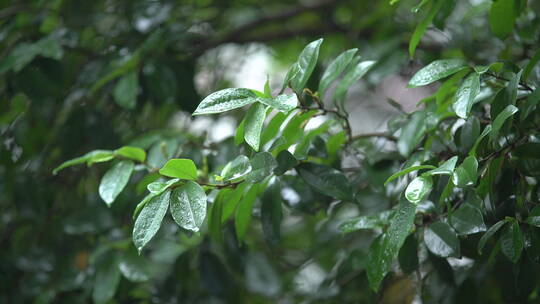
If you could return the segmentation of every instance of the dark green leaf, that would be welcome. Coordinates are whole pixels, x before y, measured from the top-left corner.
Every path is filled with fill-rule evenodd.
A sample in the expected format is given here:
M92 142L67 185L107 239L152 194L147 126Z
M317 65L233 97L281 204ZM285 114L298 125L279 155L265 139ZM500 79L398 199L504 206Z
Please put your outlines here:
M501 220L489 228L486 233L482 236L478 244L478 250L479 254L482 254L482 251L485 245L490 238L503 226L508 222L505 220Z
M492 2L491 8L489 14L489 22L491 30L497 37L503 39L510 35L513 31L514 24L517 14L514 0L498 0Z
M492 126L491 125L487 125L484 129L480 135L476 140L473 146L469 152L469 156L476 156L476 150L478 146L481 142L483 138L489 134L492 130Z
M193 161L189 159L170 159L159 171L160 174L165 176L189 180L197 180L197 169Z
M352 60L354 56L358 50L357 48L353 48L346 51L342 53L331 62L326 69L321 78L319 85L319 93L323 97L325 92L332 82L336 80L339 76L347 67Z
M465 123L461 128L459 134L459 143L458 150L463 154L467 154L471 150L480 134L480 123L478 118L474 116L470 116Z
M265 152L259 152L252 158L251 163L252 171L246 176L245 180L251 183L256 183L261 182L265 178L271 174L274 169L277 165L276 161L271 153Z
M121 278L121 274L119 270L118 264L118 260L116 256L112 254L108 254L108 255L102 258L100 262L97 266L92 295L93 302L97 304L106 304L113 298L116 291Z
M443 0L437 0L433 2L433 3L431 8L426 15L415 28L409 43L409 54L411 58L413 58L417 47L429 25L432 23L434 18L438 12L441 8L445 1Z
M244 131L244 139L255 151L259 151L262 130L266 114L266 106L260 103L254 103L250 108L247 113L245 118Z
M535 89L535 91L530 94L527 98L522 107L520 111L520 122L524 122L529 115L530 114L531 114L536 107L538 103L540 100L540 87Z
M374 241L369 251L368 258L367 274L370 286L372 290L377 291L382 281L392 265L393 261L397 258L399 251L410 232L413 224L416 208L416 206L404 200L402 200L398 206L393 217L390 222L390 226L384 235L380 238Z
M337 198L338 199L348 201L352 201L353 197L352 189L347 178L339 171L327 166L310 163L305 163L296 167L299 174L306 183L313 187L314 190L320 193Z
M236 210L235 219L235 228L237 237L239 241L243 241L248 229L251 222L253 206L256 200L257 196L259 192L259 185L256 184L251 186L251 187L239 203Z
M188 181L186 184L172 191L170 202L170 208L172 216L175 221L181 228L198 232L206 216L207 198L203 188L193 181Z
M427 169L436 169L436 167L431 165L418 165L420 166L415 166L409 167L393 174L386 180L384 184L385 186L390 182L399 177L418 170Z
M406 199L412 203L417 204L423 200L431 190L433 186L433 182L431 176L418 176L410 182L405 191L405 195Z
M143 282L148 281L149 277L149 267L148 261L144 258L136 254L134 250L127 250L122 256L119 263L119 269L123 276L127 279L132 282Z
M509 118L517 112L518 112L518 108L513 105L508 105L502 112L498 114L493 123L492 128L490 135L490 139L493 141L497 139L499 132L503 126L503 125L508 118Z
M388 224L388 220L393 212L388 210L374 215L361 216L349 219L340 224L339 230L344 233L348 233L360 230L371 229L381 229Z
M460 235L466 235L486 231L486 227L484 223L482 214L480 210L476 207L470 204L463 204L459 209L452 213L449 219L452 226Z
M398 259L401 270L406 274L409 274L413 272L417 269L419 265L418 252L418 242L416 238L415 234L410 234L406 239L398 254Z
M251 90L243 88L230 88L215 92L206 97L199 105L193 114L194 115L212 114L219 113L242 107L246 105L250 104L256 101L257 95Z
M434 254L440 257L460 257L460 245L459 240L454 230L447 224L443 222L435 222L428 227L424 231L424 241L428 249Z
M402 156L407 157L416 147L421 141L426 131L426 112L420 111L412 114L408 121L402 129L401 134L398 139L397 146L399 152Z
M102 199L109 206L113 203L117 196L120 194L127 184L132 173L134 168L134 163L129 160L124 160L115 164L112 168L107 171L101 180L99 187L99 194Z
M261 220L264 236L268 243L275 246L279 241L281 237L281 222L283 217L282 206L281 188L278 182L276 181L271 186L266 189L262 196L261 213Z
M476 97L480 91L480 79L478 73L471 73L462 83L456 93L456 99L452 106L453 109L458 116L465 119L469 116L472 106Z
M139 253L155 235L159 229L169 206L170 195L171 195L170 191L166 191L161 194L150 199L143 207L135 222L133 230L133 241Z
M468 156L458 168L457 167L452 176L452 181L455 186L463 188L463 187L470 186L475 184L477 179L478 163L477 159L473 156Z
M522 233L519 226L519 223L514 219L507 225L500 238L501 248L502 253L514 264L518 262L520 258L522 251L524 247L524 241Z
M285 172L299 164L298 160L289 152L289 151L285 150L279 153L276 158L277 163L277 167L274 170L274 174L278 176L283 175Z
M467 68L467 64L464 60L460 59L444 59L434 61L428 65L421 69L413 76L408 85L410 88L426 85L451 75L460 71Z
M113 91L113 95L115 100L117 104L127 109L134 109L136 105L138 92L139 88L138 76L135 71L131 71L122 77L117 83Z
M446 161L441 165L439 167L421 174L425 176L440 175L452 175L454 171L455 166L459 157L455 156Z
M526 220L526 223L533 226L538 227L540 227L540 206L535 206L529 214L529 215Z

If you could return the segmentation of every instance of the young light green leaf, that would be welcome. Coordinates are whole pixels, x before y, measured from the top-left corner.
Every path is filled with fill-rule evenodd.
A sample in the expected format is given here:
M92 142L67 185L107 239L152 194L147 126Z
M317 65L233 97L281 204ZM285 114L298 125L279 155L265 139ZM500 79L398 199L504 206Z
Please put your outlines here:
M118 258L111 252L101 259L97 266L93 289L92 294L92 299L94 303L99 304L106 304L113 298L116 291L121 278L121 274L118 265Z
M105 203L109 206L113 203L117 196L120 194L127 184L132 173L134 168L134 163L129 160L124 160L115 164L112 168L107 171L101 180L99 187L99 194Z
M437 256L445 258L448 257L460 257L460 243L458 238L454 230L447 224L443 222L435 222L428 227L424 231L424 241L427 247L431 252Z
M408 87L412 88L429 84L458 72L466 68L467 68L467 64L464 60L460 59L445 59L434 61L428 65L421 69L413 76L408 85Z
M353 85L360 79L375 65L376 61L363 61L358 63L349 69L343 77L336 88L334 95L334 100L341 102L345 99L348 89Z
M338 227L340 231L344 233L348 233L360 230L371 229L381 229L385 227L388 223L389 218L392 214L392 211L388 210L374 215L361 216L353 218L346 220L342 223Z
M152 197L143 207L135 222L133 230L133 241L139 253L155 235L159 229L169 206L170 196L171 195L170 191L166 191L159 195Z
M418 176L410 182L405 191L405 195L406 199L412 203L417 204L424 199L431 190L433 186L433 182L431 176Z
M247 113L245 118L244 131L244 139L255 151L259 151L262 130L266 114L266 106L260 103L254 103L250 108Z
M267 105L280 111L284 113L287 113L296 108L298 104L297 98L295 94L281 94L277 96L269 98L258 98L257 101L263 104Z
M463 82L459 88L456 93L456 99L452 106L453 109L458 116L465 119L469 116L472 106L476 97L480 91L480 79L479 74L475 73L471 73Z
M452 181L455 186L462 188L468 186L475 185L477 178L478 162L475 156L468 156L458 168L457 167L452 176Z
M513 32L514 23L516 18L515 0L498 0L492 2L491 8L489 14L489 22L491 30L498 38L504 39L508 36Z
M399 177L414 171L425 169L436 169L437 167L430 165L418 165L420 166L415 166L409 167L393 174L386 180L384 184L385 186L392 181Z
M63 163L59 166L53 170L53 174L55 175L61 170L67 167L85 163L89 166L94 163L105 162L113 159L114 155L113 151L107 150L96 150L88 153L84 155L67 161Z
M502 234L500 239L501 249L502 253L514 264L518 262L520 258L522 251L524 247L524 241L522 233L518 222L514 218L506 227Z
M206 216L207 198L205 193L202 187L193 181L188 181L186 184L172 191L170 202L170 208L172 216L176 223L182 228L196 232L199 230Z
M540 206L535 206L529 214L525 222L530 225L537 227L540 227Z
M458 156L454 156L446 161L441 165L439 167L429 171L428 171L422 174L426 176L441 175L452 175L454 171L455 166L458 160Z
M252 183L256 183L260 182L265 178L271 174L274 169L277 165L276 161L271 153L265 152L259 152L252 158L251 163L252 171L246 176L245 181Z
M383 279L390 269L394 260L397 258L399 251L410 232L413 224L416 210L416 206L403 199L398 206L395 214L390 221L390 226L386 232L379 241L374 241L368 253L368 258L367 273L369 284L372 290L377 291Z
M409 42L409 52L410 58L413 58L417 47L429 25L432 23L434 18L438 12L441 8L445 1L443 0L437 0L433 2L433 3L431 8L426 15L415 28L413 33Z
M235 219L235 228L237 237L239 241L243 241L247 232L252 216L252 210L256 199L259 192L259 185L253 185L244 196L238 205L236 210Z
M117 104L124 108L129 109L134 109L136 105L138 92L139 88L138 76L135 71L130 71L119 80L116 85L113 91L114 100L115 100Z
M503 126L506 120L516 113L517 111L518 113L518 108L513 105L508 105L503 111L499 113L493 122L492 130L490 134L490 139L493 141L497 139L499 132Z
M251 164L248 157L244 155L240 155L232 161L227 164L223 169L220 174L224 182L225 181L236 180L244 176L249 173L252 169Z
M466 235L486 231L486 228L481 211L476 207L470 204L465 204L460 207L456 211L452 213L449 219L452 226L460 235Z
M292 88L296 93L301 94L304 88L316 65L318 58L320 46L324 40L322 38L308 44L303 50L300 54L297 60L298 72L291 79Z
M115 155L127 158L141 162L144 162L146 158L146 153L143 149L136 147L126 146L124 146L114 151Z
M482 236L478 244L478 253L481 254L484 247L487 242L498 230L508 222L505 220L501 220L489 228L486 233Z
M159 171L160 174L168 177L184 179L189 180L196 180L198 175L196 166L192 160L188 159L170 159Z
M239 108L257 101L257 95L252 90L244 88L229 88L215 92L203 99L193 114L194 115L212 114L219 113Z
M322 194L334 197L341 200L349 201L353 201L353 191L347 178L338 170L322 165L311 163L305 163L296 167L297 171L302 179L316 191Z
M319 93L323 97L325 92L332 82L336 80L339 76L347 67L352 60L354 56L358 50L357 48L353 48L346 51L342 53L331 62L326 69L321 78L319 85Z

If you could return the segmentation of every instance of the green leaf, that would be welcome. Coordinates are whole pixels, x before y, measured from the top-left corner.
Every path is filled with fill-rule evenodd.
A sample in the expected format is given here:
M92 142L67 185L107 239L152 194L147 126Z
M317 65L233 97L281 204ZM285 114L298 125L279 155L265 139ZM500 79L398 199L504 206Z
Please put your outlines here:
M517 111L518 113L518 108L513 105L508 105L500 114L499 113L493 122L492 129L492 130L490 134L490 139L493 141L497 139L499 132L503 126L506 120L516 113Z
M283 218L282 207L281 187L276 180L271 186L266 189L262 196L261 213L261 222L264 236L268 243L272 245L276 245L279 243L281 236L281 223Z
M452 175L454 171L455 166L458 160L458 156L454 156L446 161L441 165L439 167L421 174L425 176L442 175Z
M392 211L388 210L374 215L361 216L349 219L340 224L338 229L344 233L348 233L360 230L381 229L385 227L388 223L389 218L392 214Z
M459 140L458 149L462 154L466 154L471 151L471 150L480 134L480 122L478 118L474 116L470 116L465 123L461 128L459 134Z
M433 186L433 182L431 176L418 176L410 182L405 191L405 195L406 199L412 203L417 204L423 200L431 190Z
M236 180L243 177L248 174L252 170L250 161L248 157L244 155L240 155L232 161L227 164L223 169L220 174L224 182L225 181Z
M429 84L458 72L466 68L467 68L467 64L464 60L460 59L445 59L441 60L437 60L432 62L428 65L421 69L413 76L408 85L408 87L412 88Z
M258 98L257 101L263 104L267 105L284 113L287 113L296 108L298 104L298 100L295 94L282 94L272 98Z
M134 109L136 105L138 92L139 88L138 76L135 71L131 71L122 77L117 83L113 91L113 95L116 103L121 106L127 109Z
M234 189L224 189L220 190L220 193L225 192L222 196L218 196L222 201L223 199L222 221L223 222L227 221L234 213L239 203L242 198L247 187L252 185L246 182L240 184ZM229 190L226 192L224 191Z
M502 234L500 239L501 249L502 253L514 264L518 262L520 258L522 251L524 247L524 241L522 233L520 229L519 224L514 218L506 227Z
M160 174L169 177L184 179L189 180L196 180L198 175L196 166L192 160L188 159L170 159L159 171Z
M138 161L142 163L145 161L146 157L146 153L143 149L136 147L126 146L124 146L114 151L115 155L121 156L127 158Z
M280 93L282 93L286 88L290 86L292 87L292 82L291 80L296 77L296 75L300 72L300 68L298 62L294 62L290 67L283 81L282 87Z
M135 222L133 230L133 241L139 253L155 235L159 229L169 206L171 191L166 191L157 196L151 197L149 201L143 207Z
M460 245L459 240L454 230L447 224L443 222L435 222L428 227L424 231L424 241L427 247L431 252L437 256L445 258L446 257L460 257Z
M540 49L538 49L529 61L526 66L523 73L523 79L526 81L528 78L533 69L540 60ZM537 88L536 91L539 91L539 88Z
M245 128L245 117L238 126L235 133L234 140L234 141L237 146L243 143L244 142Z
M483 138L489 134L492 130L492 126L490 125L486 125L486 126L480 135L476 140L475 143L469 152L469 156L476 156L476 150L478 146L481 142Z
M298 72L291 79L292 88L296 93L301 94L304 88L316 65L318 58L320 46L323 41L322 38L308 44L303 50L300 54L297 60Z
M498 0L492 2L491 8L489 14L489 22L491 30L495 36L504 39L510 35L513 31L515 21L517 13L514 0Z
M535 91L530 94L529 95L521 108L520 113L520 122L524 122L526 119L533 111L537 106L537 105L540 100L540 87L539 87L535 89Z
M223 189L217 194L216 198L209 211L208 216L209 220L208 221L208 229L211 239L217 243L222 243L223 241L222 230L222 226L223 206L225 202L222 197L228 192L233 191L230 189Z
M177 178L176 179L172 179L165 182L161 181L156 181L151 183L147 185L147 190L151 193L157 195L161 194L163 192L177 182L181 180Z
M335 91L334 96L334 100L342 102L345 98L348 90L353 85L360 79L375 65L376 61L363 61L359 62L348 70L340 81Z
M469 116L472 106L476 97L480 91L480 76L476 73L471 73L462 83L456 93L456 99L452 106L453 109L458 116L465 119Z
M276 161L271 153L265 152L258 153L252 158L251 163L252 171L246 176L245 180L251 183L256 183L260 182L265 178L271 174L274 169L277 165Z
M301 177L308 185L312 186L314 190L322 194L334 197L341 200L349 201L353 201L353 192L348 180L343 173L333 168L322 165L311 163L305 163L296 167L297 171Z
M201 101L193 115L197 115L221 113L227 111L234 109L239 108L257 101L257 95L252 90L244 88L230 88L218 91L211 94Z
M254 103L250 108L247 113L245 118L244 131L244 139L255 151L259 151L260 144L261 138L261 134L266 114L266 106L259 103Z
M481 211L476 207L470 204L464 204L458 209L452 213L449 219L450 223L455 230L461 235L475 234L476 233L486 231L486 228Z
M274 170L274 174L278 176L282 175L286 172L294 167L299 164L299 162L289 151L285 150L279 153L276 158L277 164L276 168Z
M476 157L472 156L468 156L458 168L457 167L452 176L452 181L455 186L462 188L468 186L474 185L477 179L478 163Z
M267 143L277 135L280 129L282 124L285 120L287 117L287 115L281 112L277 112L275 116L271 118L267 126L265 127L261 136L261 146L263 146Z
M399 152L402 156L407 157L416 147L421 141L426 131L426 112L420 111L412 114L410 118L402 129L401 134L398 139L397 146Z
M406 239L398 254L398 259L401 270L406 274L410 274L418 269L419 265L418 252L418 242L414 234L410 234Z
M149 279L149 265L146 259L136 254L134 250L128 250L124 252L121 258L118 266L120 271L125 278L132 282L136 282L136 283L148 281Z
M501 220L489 228L486 233L482 236L478 243L478 253L481 254L484 247L487 242L498 230L508 222L505 220Z
M530 225L537 227L540 227L540 206L535 206L529 214L525 222Z
M116 291L121 278L121 274L118 265L118 260L115 254L109 253L101 259L97 266L96 273L94 281L94 285L92 293L92 299L94 303L99 304L106 304L113 298Z
M325 91L326 91L332 82L336 80L339 76L347 67L352 60L354 56L358 51L357 47L346 51L342 53L331 62L326 69L321 78L319 85L319 92L321 96L324 96Z
M436 167L431 165L418 165L420 166L415 166L409 167L393 174L386 180L384 184L385 186L392 181L399 177L418 170L427 169L436 169Z
M409 52L410 58L413 58L417 47L429 25L432 23L434 18L438 12L441 8L445 1L443 0L437 0L433 2L433 3L431 8L426 15L415 28L413 33L409 42Z
M120 194L127 184L133 171L134 167L134 163L129 160L123 160L115 164L112 168L107 171L101 180L99 187L99 194L105 203L109 206L113 203L117 196Z
M235 217L235 228L238 241L243 241L244 239L250 224L252 216L252 210L256 199L259 192L259 185L253 185L248 191L237 206Z
M94 163L105 162L113 159L114 155L113 151L107 150L95 150L84 155L67 161L63 163L59 166L53 170L53 174L55 175L61 170L67 167L85 163L89 166Z
M207 198L205 193L202 187L193 181L188 181L186 184L172 191L170 202L170 208L172 216L176 223L182 228L196 232L199 230L206 216Z
M273 153L278 153L289 148L289 147L297 142L303 135L304 128L307 123L317 112L315 109L310 111L293 113L294 116L290 119L285 127L282 132L280 138L282 142L272 150Z
M374 242L369 250L368 257L367 273L369 284L372 290L377 291L381 283L385 276L391 268L393 261L397 258L399 251L410 232L413 224L416 210L416 205L410 203L402 199L396 210L394 217L391 219L389 228L382 237Z

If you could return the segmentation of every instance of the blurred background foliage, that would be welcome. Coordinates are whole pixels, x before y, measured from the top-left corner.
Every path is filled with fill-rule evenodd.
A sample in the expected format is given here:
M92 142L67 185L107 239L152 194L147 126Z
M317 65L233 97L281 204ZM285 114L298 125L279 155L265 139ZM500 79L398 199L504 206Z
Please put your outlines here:
M179 155L218 169L239 154L232 137L238 118L231 114L193 119L189 115L204 96L218 89L234 86L262 89L267 74L276 90L288 67L308 41L325 37L318 74L329 59L347 48L357 47L364 60L377 60L377 65L349 96L353 133L386 130L385 121L403 111L410 111L420 99L432 93L433 88L405 89L408 79L419 67L439 58L460 57L480 65L504 59L521 65L531 58L538 45L540 2L529 0L529 9L517 19L515 32L504 41L490 33L487 16L492 0L445 1L418 47L414 61L406 52L412 31L427 12L414 0L404 0L392 6L388 1L357 0L271 1L239 0L124 0L62 0L2 1L0 7L0 258L0 303L87 303L91 300L96 280L115 287L113 303L294 303L298 302L337 303L404 303L413 300L416 287L405 277L393 276L378 295L369 290L364 272L367 249L374 235L368 231L344 236L336 229L342 218L385 210L390 206L381 182L397 168L397 161L381 152L376 145L365 151L364 168L353 180L358 184L372 184L356 196L360 203L327 210L332 200L315 192L295 178L288 182L297 191L289 196L279 246L269 246L263 239L260 224L253 224L245 244L237 243L232 228L225 230L222 244L202 235L181 232L169 218L148 250L139 257L131 242L132 213L148 182L140 171L110 209L99 199L96 188L107 167L97 164L90 168L71 168L54 177L50 172L61 162L98 148L113 149L128 144L149 150L149 163L159 168L168 158ZM504 265L498 282L468 285L461 290L467 301L476 302L481 292L504 285L505 290L491 290L481 299L503 303L506 296L518 293L512 278L504 278L510 269ZM444 296L447 278L436 276L429 283L434 300ZM110 273L95 275L98 264L119 263ZM535 67L528 79L538 82L540 73ZM451 268L442 272L454 276Z

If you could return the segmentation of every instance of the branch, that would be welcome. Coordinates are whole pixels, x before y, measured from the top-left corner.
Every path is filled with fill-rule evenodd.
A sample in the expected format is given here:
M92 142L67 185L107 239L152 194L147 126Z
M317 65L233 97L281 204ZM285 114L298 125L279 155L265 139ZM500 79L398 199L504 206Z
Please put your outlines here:
M506 78L495 74L490 72L485 73L485 74L499 80L509 82L510 80ZM534 89L525 83L520 81L519 84L522 88L522 89L527 90L531 92L535 90Z

